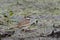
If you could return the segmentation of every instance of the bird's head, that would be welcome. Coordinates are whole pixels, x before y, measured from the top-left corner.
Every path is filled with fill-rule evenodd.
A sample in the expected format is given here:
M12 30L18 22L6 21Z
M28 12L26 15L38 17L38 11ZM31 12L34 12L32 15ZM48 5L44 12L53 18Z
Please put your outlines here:
M28 20L32 19L32 17L30 16L25 16L24 18Z

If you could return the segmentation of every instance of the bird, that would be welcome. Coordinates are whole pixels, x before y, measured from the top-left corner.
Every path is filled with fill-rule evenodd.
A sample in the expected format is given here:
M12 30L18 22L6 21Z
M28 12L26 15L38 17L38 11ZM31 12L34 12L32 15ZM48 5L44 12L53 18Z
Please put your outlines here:
M30 25L30 21L31 17L27 16L28 17L24 17L22 21L20 19L20 22L16 25L18 26L15 26L8 29L23 29L20 31L30 30L27 28L29 28L31 24Z
M34 19L32 17L28 16L27 17L23 17L25 18L21 21L20 19L20 21L17 25L17 26L10 28L11 29L18 28L24 30L22 31L27 30L25 31L29 30L30 31L29 27L34 24L37 23L39 21L33 21L31 24L31 19ZM34 23L34 22L35 22L35 23Z
M20 28L24 27L28 28L30 25L30 17L24 17L24 19L17 24L16 28Z

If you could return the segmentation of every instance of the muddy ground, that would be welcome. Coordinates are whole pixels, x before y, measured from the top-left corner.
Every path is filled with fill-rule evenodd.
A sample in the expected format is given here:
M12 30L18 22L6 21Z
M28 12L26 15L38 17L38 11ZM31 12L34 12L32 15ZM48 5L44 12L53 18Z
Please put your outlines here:
M40 35L47 35L47 34L50 34L53 30L56 29L57 31L60 31L60 27L59 28L55 28L53 26L54 23L57 26L60 25L60 0L0 0L0 13L1 15L0 15L0 20L4 23L2 25L0 25L0 35L1 33L5 33L5 31L8 31L8 28L12 27L12 26L16 26L18 22L19 23L19 21L21 21L23 19L23 16L25 16L28 15L31 16L33 19L31 19L31 24L32 22L35 22L36 19L38 19L38 23L36 24L37 27L36 27L36 29L32 31L29 32L28 30L27 32L21 31L21 29L10 29L11 31L15 31L13 35L11 35L10 37L1 37L1 40L60 40L60 38L55 38L56 37L52 38L52 37L40 37ZM12 24L9 23L6 23L3 17L4 14L8 15L9 20L14 20L12 21ZM11 17L9 16L9 12L11 10L13 11L13 16L12 16ZM1 22L0 22L1 23ZM7 29L7 30L6 30Z

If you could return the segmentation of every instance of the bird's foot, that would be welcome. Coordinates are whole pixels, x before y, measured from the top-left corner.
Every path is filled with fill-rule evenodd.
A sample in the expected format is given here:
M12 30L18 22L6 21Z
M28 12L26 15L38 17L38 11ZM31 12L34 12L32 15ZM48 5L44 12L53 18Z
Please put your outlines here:
M32 32L34 30L27 29L23 29L20 31L27 32Z

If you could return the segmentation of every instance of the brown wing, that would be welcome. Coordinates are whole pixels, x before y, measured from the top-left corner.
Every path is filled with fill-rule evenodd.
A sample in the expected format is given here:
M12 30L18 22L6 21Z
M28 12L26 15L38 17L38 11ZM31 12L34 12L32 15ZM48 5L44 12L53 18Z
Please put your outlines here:
M30 24L29 25L30 22L31 21L26 19L24 20L19 23L18 24L17 28L19 28L23 26L29 26Z

